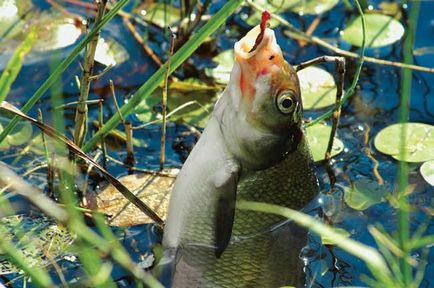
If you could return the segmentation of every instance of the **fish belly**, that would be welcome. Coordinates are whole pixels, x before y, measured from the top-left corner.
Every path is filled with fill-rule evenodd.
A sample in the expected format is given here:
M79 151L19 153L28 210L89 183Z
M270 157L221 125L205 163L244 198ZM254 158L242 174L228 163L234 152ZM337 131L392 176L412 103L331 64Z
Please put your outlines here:
M288 285L299 287L304 287L303 264L299 256L300 251L306 243L306 231L287 220L277 215L236 209L232 237L230 243L220 258L216 258L214 247L203 242L200 235L209 235L212 222L203 221L208 217L197 217L194 225L190 227L191 231L177 251L175 275L171 286L180 288L189 287L228 287L256 287L273 288ZM295 209L300 209L307 205L315 196L318 190L317 180L312 167L312 162L308 146L303 139L297 150L289 155L280 163L270 168L259 171L247 171L242 174L238 184L237 199L265 202L279 205Z
M285 222L274 230L244 238L235 238L224 252L220 258L215 258L214 248L197 245L189 245L182 248L182 255L176 265L176 271L173 281L173 287L180 288L188 287L215 288L220 287L231 288L252 287L275 288L287 285L298 287L304 286L303 264L299 256L300 251L306 242L306 231L290 222Z

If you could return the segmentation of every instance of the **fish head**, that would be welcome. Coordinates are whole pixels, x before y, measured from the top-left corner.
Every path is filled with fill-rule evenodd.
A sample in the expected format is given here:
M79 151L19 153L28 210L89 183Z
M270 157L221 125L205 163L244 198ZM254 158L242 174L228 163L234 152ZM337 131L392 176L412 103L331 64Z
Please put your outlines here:
M298 77L294 68L285 61L281 48L277 43L275 35L273 30L266 27L263 13L263 20L261 24L252 29L239 41L235 45L234 50L236 66L235 72L237 77L232 77L231 81L239 81L235 83L239 88L238 105L243 111L247 121L257 127L280 133L295 125L301 128L302 118L302 102Z

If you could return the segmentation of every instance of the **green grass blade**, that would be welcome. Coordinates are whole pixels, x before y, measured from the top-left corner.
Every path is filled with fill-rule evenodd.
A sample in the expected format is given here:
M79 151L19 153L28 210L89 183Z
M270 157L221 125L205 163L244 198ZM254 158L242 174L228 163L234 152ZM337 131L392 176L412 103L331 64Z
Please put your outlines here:
M81 51L98 31L108 23L117 13L123 6L127 4L129 0L120 0L106 15L101 22L94 26L87 36L82 40L79 43L74 49L68 56L67 58L63 60L55 70L41 86L37 90L32 96L20 110L27 113L42 96L55 82L56 80L66 69L75 59ZM0 135L0 143L5 139L7 135L11 132L19 120L19 117L14 117L8 125Z
M223 24L228 17L233 14L236 9L243 3L243 0L231 0L221 9L197 32L171 57L171 63L169 71L169 74L173 73L204 41L210 35ZM125 117L130 114L133 110L142 100L150 95L163 81L165 74L167 62L166 64L162 66L139 88L135 94L120 110L122 115ZM92 149L102 136L106 135L109 131L117 126L121 121L119 113L115 113L106 123L83 147L83 151L87 152Z
M407 247L410 237L408 202L406 195L408 180L408 164L404 161L398 161L398 173L397 177L398 187L398 232L397 234L399 246L404 250L405 254L400 260L401 267L404 281L404 285L409 286L412 281L412 269L405 259L406 257L410 257L411 252ZM409 20L403 47L403 52L404 58L402 62L412 64L413 62L413 46L415 35L420 5L419 1L413 1L411 5ZM411 93L412 75L412 70L408 69L402 69L401 88L400 111L399 119L401 124L408 122L409 116L409 109ZM399 150L400 158L403 159L406 152L407 125L402 125L400 136L400 145Z
M24 58L30 51L36 38L37 34L35 29L31 29L29 33L22 44L17 47L4 70L0 78L0 102L5 100L9 92L13 82L14 82L22 66Z

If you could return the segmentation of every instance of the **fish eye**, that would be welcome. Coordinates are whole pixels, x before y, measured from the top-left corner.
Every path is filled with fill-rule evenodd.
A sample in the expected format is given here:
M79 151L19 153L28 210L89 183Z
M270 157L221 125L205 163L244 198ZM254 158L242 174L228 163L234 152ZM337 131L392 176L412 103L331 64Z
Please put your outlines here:
M297 103L294 92L290 91L284 91L276 100L276 104L279 111L284 114L288 114L292 112L296 109L298 103Z

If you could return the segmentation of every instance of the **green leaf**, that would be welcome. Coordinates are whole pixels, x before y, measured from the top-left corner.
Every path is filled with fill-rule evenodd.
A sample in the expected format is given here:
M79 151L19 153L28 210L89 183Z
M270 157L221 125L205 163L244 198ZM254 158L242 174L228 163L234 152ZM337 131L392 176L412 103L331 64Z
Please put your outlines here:
M338 2L338 0L258 0L257 3L266 9L275 12L279 12L287 10L297 13L301 15L305 14L309 14L316 15L321 14L333 8Z
M3 0L0 2L0 38L6 37L9 38L14 37L15 35L20 33L25 23L21 18L21 14L23 14L18 4L24 4L29 6L30 9L31 5L31 1ZM22 3L16 3L20 1Z
M350 187L346 187L344 191L344 199L348 206L356 210L364 210L375 204L379 203L384 201L384 196L387 194L388 190L385 185L378 185L378 183L370 179L366 178L361 178L352 183Z
M169 26L173 26L176 22L180 20L180 13L179 9L171 5L163 3L155 3L150 6L146 11L146 13L143 18L148 21L162 28L168 27Z
M321 124L316 125L307 127L306 130L308 142L310 146L313 158L315 162L318 161L323 160L326 152L329 139L331 131L331 127ZM344 146L343 142L336 137L335 137L331 152L332 157L338 154L343 150Z
M421 123L407 123L403 124L393 124L381 130L376 136L374 142L376 149L385 154L389 155L398 160L402 160L408 162L422 162L430 160L434 160L434 126ZM401 127L406 124L407 137L406 146L406 154L401 158L399 154Z
M423 178L432 186L434 186L434 160L424 162L420 168L420 172Z
M331 105L335 104L336 98L336 94L337 88L333 77L330 73L323 69L314 66L310 66L302 70L297 73L300 81L300 86L302 94L303 104L303 108L306 110L315 109L319 109L327 107Z
M206 67L205 72L207 76L212 77L219 83L225 84L229 82L230 76L234 63L234 54L233 49L229 49L222 52L213 58L212 60L218 64L217 67L213 68L207 68Z
M404 27L400 22L389 16L380 14L365 14L366 32L366 47L380 47L392 44L401 39L404 34ZM361 18L359 15L347 25L347 28L342 31L342 39L352 45L360 47L362 43L362 29Z
M10 90L12 85L21 69L23 62L24 58L28 53L32 47L33 44L36 38L36 30L32 28L24 41L20 46L16 48L13 54L3 72L0 78L0 102L5 100Z
M44 13L38 18L37 22L31 24L36 28L37 32L37 40L33 48L34 51L43 52L49 51L66 47L71 45L75 43L82 33L82 30L76 26L74 18L69 18L62 14L58 13Z

